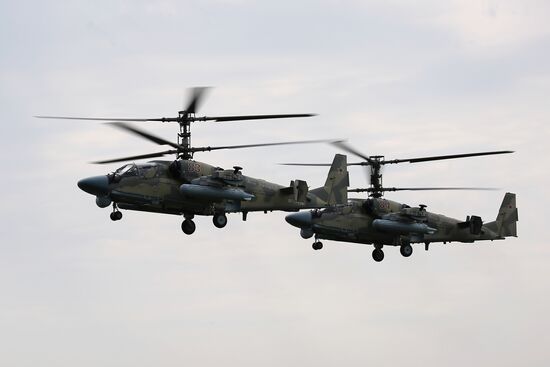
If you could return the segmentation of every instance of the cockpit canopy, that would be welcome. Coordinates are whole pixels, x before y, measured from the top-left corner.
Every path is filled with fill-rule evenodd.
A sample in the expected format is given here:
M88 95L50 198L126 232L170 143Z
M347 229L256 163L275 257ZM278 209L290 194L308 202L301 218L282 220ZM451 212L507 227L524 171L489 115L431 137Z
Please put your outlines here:
M131 177L138 177L146 179L156 177L158 174L160 166L156 163L152 162L148 162L150 163L138 164L133 163L127 164L119 168L109 175L111 182L119 182L121 179Z
M130 163L132 164L127 164L115 170L114 174L119 176L122 177L137 176L138 174L138 169L136 164L134 163Z

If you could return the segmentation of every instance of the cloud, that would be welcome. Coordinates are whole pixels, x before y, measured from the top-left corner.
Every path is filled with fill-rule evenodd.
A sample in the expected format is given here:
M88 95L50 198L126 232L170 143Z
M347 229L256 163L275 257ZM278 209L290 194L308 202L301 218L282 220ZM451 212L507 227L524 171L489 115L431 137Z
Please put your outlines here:
M478 53L489 53L498 50L505 50L538 39L550 36L550 30L545 15L550 9L548 3L544 1L534 0L520 2L511 0L492 0L488 1L450 1L448 11L438 17L437 23L441 26L450 28L458 37L465 48L474 50Z
M457 365L484 364L544 366L548 359L545 310L550 306L545 207L550 198L547 187L549 69L545 2L368 1L279 3L164 1L157 5L149 2L39 3L2 4L0 88L3 169L0 259L0 340L5 347L1 361L14 367L48 363L59 365L162 365L238 363L242 365L339 364ZM187 86L215 85L200 113L208 115L258 113L320 113L314 119L193 125L193 144L218 145L319 138L346 138L362 152L396 158L499 149L516 149L515 155L387 168L384 182L419 186L434 185L495 186L518 193L520 238L485 244L433 245L427 253L420 246L408 260L390 247L382 264L372 263L370 246L325 241L324 251L317 251L284 221L284 213L250 213L247 223L230 214L227 229L214 228L209 217L197 218L197 232L189 237L180 232L181 217L125 211L123 221L115 222L74 184L79 178L104 173L114 168L88 165L87 161L156 151L153 144L99 124L32 120L36 114L147 117L171 116L179 111ZM283 184L300 177L314 187L323 184L327 170L282 168L274 163L289 161L330 162L337 149L326 145L207 153L195 158L222 166L242 165L246 174ZM503 192L476 193L396 193L388 198L412 204L424 203L431 210L462 218L476 213L489 220L496 214ZM174 125L139 126L168 139L175 137ZM364 171L352 169L351 181L359 186L365 183ZM32 27L20 19L33 19Z

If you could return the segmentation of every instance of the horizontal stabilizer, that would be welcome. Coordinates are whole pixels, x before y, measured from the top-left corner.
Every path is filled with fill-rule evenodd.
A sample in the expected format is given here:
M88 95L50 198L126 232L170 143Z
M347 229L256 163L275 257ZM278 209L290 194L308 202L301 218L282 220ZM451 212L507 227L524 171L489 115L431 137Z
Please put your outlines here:
M291 180L289 187L287 187L280 189L281 193L288 195L293 195L294 201L299 202L305 202L307 198L308 190L308 186L306 181L300 180Z

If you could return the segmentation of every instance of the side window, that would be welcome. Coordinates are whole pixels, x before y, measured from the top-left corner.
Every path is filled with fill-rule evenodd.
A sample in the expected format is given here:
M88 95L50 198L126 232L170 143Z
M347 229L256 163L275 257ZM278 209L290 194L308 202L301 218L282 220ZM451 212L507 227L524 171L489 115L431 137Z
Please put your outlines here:
M158 169L158 167L156 166L147 166L149 167L144 167L140 170L142 171L141 173L144 178L149 179L153 178L157 175Z

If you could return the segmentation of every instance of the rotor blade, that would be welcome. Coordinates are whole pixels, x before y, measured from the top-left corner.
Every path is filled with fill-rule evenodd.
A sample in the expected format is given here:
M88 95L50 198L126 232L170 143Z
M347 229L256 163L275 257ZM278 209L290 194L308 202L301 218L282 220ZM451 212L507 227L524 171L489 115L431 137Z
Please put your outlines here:
M416 158L404 159L399 159L384 161L380 163L386 164L401 163L405 162L415 163L431 161L440 160L453 159L469 157L490 155L507 154L512 153L515 151L506 150L504 151L494 151L473 153L457 154L453 155L433 156Z
M206 116L198 117L188 116L187 120L192 122L199 121L205 121L224 122L231 121L250 120L269 119L290 118L309 117L316 116L316 114L279 114L275 115L252 115L230 116L222 116L212 117ZM50 119L80 120L89 121L109 121L132 122L151 122L155 121L164 122L179 122L182 120L178 117L146 118L145 119L135 118L129 118L89 117L79 117L57 116L34 116L35 118ZM201 97L193 99L189 104L187 112L194 113L190 110L196 110Z
M189 113L195 114L202 102L204 94L210 88L208 87L194 87L196 88L192 88L190 92L191 96L189 103L185 110L188 114Z
M361 158L370 163L372 163L372 159L369 157L361 153L353 148L348 144L343 141L336 141L332 143L332 144L347 152L357 156Z
M470 191L490 191L499 190L499 188L476 187L428 187L406 188L397 188L394 187L390 188L382 188L383 191L433 191L431 190L440 191L459 191L463 190Z
M164 139L129 125L121 122L110 122L108 124L127 131L140 136L148 140L160 145L169 145L180 150L185 150L182 146Z
M164 118L166 117L158 118L147 119L131 118L108 118L102 117L98 118L92 117L78 117L56 116L34 116L35 118L50 119L57 119L74 120L97 121L112 121L135 122L146 122L150 121L171 122L177 122L179 118Z
M332 142L332 140L307 140L303 141L282 142L274 143L249 144L241 145L225 146L209 147L211 146L205 147L193 147L188 150L194 152L210 151L214 150L229 149L238 149L256 147L272 146L287 145L305 144L316 143L323 143Z
M160 157L165 155L174 154L178 152L178 150L170 150L162 152L140 155L132 156L128 157L112 159L92 162L90 163L97 164L103 164L119 162L127 161L131 161L143 159L148 158Z
M329 167L333 164L329 163L278 163L279 165L294 166L327 166ZM364 166L369 164L365 162L361 162L359 163L347 163L347 166Z
M207 116L199 117L195 118L194 121L205 121L224 122L231 121L250 120L269 119L290 118L307 117L316 116L316 114L277 114L273 115L251 115L229 116L225 116L211 117Z
M331 164L325 163L278 163L278 165L295 166L331 166Z
M462 190L477 191L488 191L499 190L499 188L493 188L471 187L428 187L406 188L400 188L393 187L389 188L381 188L377 190L373 188L365 188L349 189L348 192L371 192L375 191L379 192L396 191L435 191L453 190L456 191Z

